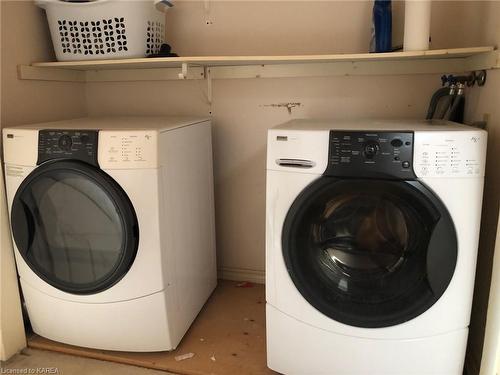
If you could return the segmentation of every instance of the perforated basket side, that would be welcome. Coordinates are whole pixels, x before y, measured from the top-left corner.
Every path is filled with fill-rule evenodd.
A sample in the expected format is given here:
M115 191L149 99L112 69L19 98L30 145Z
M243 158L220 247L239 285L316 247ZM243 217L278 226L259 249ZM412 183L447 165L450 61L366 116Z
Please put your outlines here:
M158 53L161 47L164 42L165 30L165 26L164 22L156 21L147 21L146 38L146 55L154 54Z
M110 18L92 21L82 21L66 19L57 19L60 44L61 42L62 53L67 54L82 55L94 55L96 56L110 54L122 51L128 51L127 38L124 17Z

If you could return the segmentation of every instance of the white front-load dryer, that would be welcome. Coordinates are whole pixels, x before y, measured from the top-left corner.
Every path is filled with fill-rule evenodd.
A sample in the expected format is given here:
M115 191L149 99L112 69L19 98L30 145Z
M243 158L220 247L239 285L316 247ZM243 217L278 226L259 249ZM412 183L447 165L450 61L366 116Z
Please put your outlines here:
M479 232L487 135L485 131L449 122L403 121L321 121L295 120L272 129L268 132L267 174L266 271L267 360L270 368L284 374L331 374L462 375L470 316Z
M157 117L87 118L3 129L3 140L7 193L17 267L29 318L35 333L47 338L69 344L100 349L127 351L157 351L170 350L176 347L216 285L216 273L211 128L210 122L204 119Z

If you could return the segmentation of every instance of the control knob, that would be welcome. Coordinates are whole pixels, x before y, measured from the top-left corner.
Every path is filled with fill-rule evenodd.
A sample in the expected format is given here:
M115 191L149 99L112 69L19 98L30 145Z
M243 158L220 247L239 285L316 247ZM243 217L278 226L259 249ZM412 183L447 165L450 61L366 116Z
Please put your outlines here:
M364 154L366 158L371 159L377 154L380 148L379 144L375 141L369 141L365 143L364 148Z
M70 136L66 135L61 135L63 136L59 137L58 144L61 149L65 151L70 151L71 149L72 144L72 140Z

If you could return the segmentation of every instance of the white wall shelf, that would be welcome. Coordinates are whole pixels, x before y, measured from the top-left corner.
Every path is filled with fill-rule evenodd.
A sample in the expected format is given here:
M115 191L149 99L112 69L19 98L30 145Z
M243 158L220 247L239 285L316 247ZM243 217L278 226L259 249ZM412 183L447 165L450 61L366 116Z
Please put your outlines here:
M161 58L149 58L114 60L54 62L43 62L19 66L19 79L76 82L149 81L183 79L205 79L300 77L321 76L423 74L460 73L478 70L500 68L500 59L498 51L489 47L479 47L403 52L321 55L267 56L212 56Z

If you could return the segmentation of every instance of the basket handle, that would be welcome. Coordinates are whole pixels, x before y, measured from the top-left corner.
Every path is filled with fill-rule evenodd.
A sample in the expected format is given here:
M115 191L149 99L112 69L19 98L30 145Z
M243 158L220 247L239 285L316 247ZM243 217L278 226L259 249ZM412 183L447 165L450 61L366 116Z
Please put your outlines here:
M34 1L37 6L41 8L45 9L47 4L53 1L54 0L36 0Z
M82 0L81 2L76 1L74 2L70 2L63 0L34 0L35 4L41 8L45 9L48 4L53 3L63 3L71 5L72 4L84 4L102 2L107 1L109 0L96 0L86 1Z
M161 11L166 13L167 12L169 8L173 7L173 1L171 0L155 0L155 6L157 10Z
M167 12L169 8L173 7L173 0L154 0L154 2L156 9L163 12ZM45 9L47 5L47 4L51 3L62 2L66 2L63 0L34 0L35 4L41 8ZM93 0L92 3L99 2L108 1L106 0ZM82 3L84 3L83 0Z

